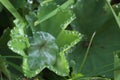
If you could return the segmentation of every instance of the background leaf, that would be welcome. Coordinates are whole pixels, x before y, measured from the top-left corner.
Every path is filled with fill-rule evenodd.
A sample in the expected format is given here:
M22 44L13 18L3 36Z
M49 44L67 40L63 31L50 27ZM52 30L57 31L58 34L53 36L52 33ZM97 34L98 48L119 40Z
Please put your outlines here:
M72 27L78 30L79 32L84 34L85 35L82 41L78 44L76 49L74 50L72 54L69 55L69 58L70 64L73 68L73 72L76 73L80 72L82 73L87 76L103 76L103 75L107 77L113 77L113 71L112 71L114 66L109 64L113 64L114 61L113 52L119 49L120 45L118 44L120 41L120 40L119 36L120 32L111 11L110 10L106 5L104 0L93 0L91 1L87 0L83 0L79 1L79 0L78 1L76 5L76 7L74 10L76 14L77 18L76 19L74 23L73 21ZM84 54L88 46L90 40L91 34L95 31L97 32L95 36L92 44L90 48L89 54L88 54L86 62L84 65L84 66L81 71L79 71L80 66L83 60L85 54ZM88 8L91 6L91 9ZM102 4L99 4L100 3ZM75 54L77 55L74 55ZM74 60L71 60L72 59Z
M119 80L120 78L120 58L119 60L120 56L120 52L118 51L116 51L114 55L114 67L115 69L114 74L114 78L115 80Z

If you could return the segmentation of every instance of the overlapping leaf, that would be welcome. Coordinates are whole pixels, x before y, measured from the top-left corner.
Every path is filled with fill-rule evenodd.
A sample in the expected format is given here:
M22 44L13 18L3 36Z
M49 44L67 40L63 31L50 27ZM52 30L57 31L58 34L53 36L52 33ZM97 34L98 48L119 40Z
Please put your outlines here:
M36 32L32 35L34 36L30 38L30 46L27 50L28 57L23 60L28 60L27 61L27 62L27 63L24 63L23 66L24 71L27 77L28 76L34 76L42 71L45 67L50 66L55 64L56 60L59 50L59 49L56 43L55 42L55 38L51 35L49 33L41 32ZM28 66L27 70L26 67L26 66ZM28 70L31 72L26 71ZM26 61L24 61L25 62L26 62Z
M10 0L10 1L16 9L21 8L25 8L26 2L28 1L24 0L20 0L22 1L16 0Z
M111 69L113 69L113 65L111 65L114 61L113 52L119 49L120 45L119 46L120 40L119 36L120 32L118 29L118 26L115 21L111 11L110 10L105 3L105 1L103 0L91 0L93 1L87 0L78 0L75 10L75 11L77 18L75 21L72 25L75 28L80 32L85 34L85 40L84 40L77 45L77 47L72 54L70 54L69 58L71 65L73 68L75 73L80 71L77 70L80 70L80 66L83 60L85 54L84 54L88 46L90 39L91 35L96 31L97 32L95 36L89 51L86 62L85 62L84 66L81 71L84 74L88 76L93 76L103 75L109 77L113 77L113 72L111 72ZM72 56L75 54L76 54L74 57ZM71 64L75 63L74 64L74 65ZM108 65L110 65L110 66L106 66ZM72 59L74 60L71 60Z
M11 32L11 37L12 39L10 40L8 46L9 44L10 49L19 54L23 56L23 69L25 76L29 77L33 77L37 75L39 73L45 68L47 68L51 70L57 74L63 76L67 76L69 73L69 66L66 59L64 52L66 52L78 42L81 38L79 33L65 30L65 29L68 25L70 23L74 20L75 17L73 13L66 7L66 9L61 7L57 8L57 5L56 7L58 11L56 12L58 13L53 13L54 11L52 12L52 16L51 14L47 14L52 10L54 10L52 6L51 8L50 5L53 6L57 4L47 2L49 3L44 4L44 6L41 6L39 10L38 8L37 16L34 12L30 12L30 15L27 15L26 18L28 22L28 23L27 27L24 23L22 24L21 22L16 24L16 26ZM41 20L39 18L43 16L45 15L43 22L38 25L36 26L35 27L34 23L37 19L37 21ZM32 31L32 35L30 35L25 31ZM67 43L67 41L68 37L69 39ZM68 3L69 3L69 1L65 2ZM45 11L49 11L47 12L45 12ZM46 18L45 18L47 16L47 20ZM19 45L21 46L16 46ZM66 6L65 4L64 6ZM68 32L68 36L67 34ZM54 14L56 15L53 15ZM34 16L31 16L32 15ZM49 16L51 17L48 17ZM65 18L62 18L63 17ZM63 50L60 50L61 49Z
M19 20L15 20L16 28L15 26L13 30L11 30L11 36L12 40L10 41L9 41L8 45L10 48L10 49L19 54L23 56L25 56L25 50L28 46L29 48L29 44L28 40L27 35L26 36L24 29L25 31L25 23L21 23Z

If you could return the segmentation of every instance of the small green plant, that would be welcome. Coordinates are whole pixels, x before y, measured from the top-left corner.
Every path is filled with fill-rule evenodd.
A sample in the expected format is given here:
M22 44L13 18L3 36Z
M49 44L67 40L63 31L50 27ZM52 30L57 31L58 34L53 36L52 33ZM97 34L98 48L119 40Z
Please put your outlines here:
M120 33L119 26L120 28L119 20L119 16L120 8L119 4L111 6L110 1L111 0L53 0L0 0L0 18L2 13L7 16L4 16L5 20L1 18L0 25L5 25L10 26L3 28L4 31L0 39L0 76L1 80L59 80L109 80L113 79L115 73L115 80L119 80L119 68L120 66L116 64L119 63L119 52L115 52L120 49L119 40L120 42L119 33Z

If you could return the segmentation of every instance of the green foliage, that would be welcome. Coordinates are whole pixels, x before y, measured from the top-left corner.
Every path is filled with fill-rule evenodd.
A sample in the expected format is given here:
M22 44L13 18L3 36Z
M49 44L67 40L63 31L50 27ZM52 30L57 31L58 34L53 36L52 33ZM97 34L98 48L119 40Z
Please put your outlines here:
M119 36L120 32L118 26L115 21L113 16L112 13L109 8L105 3L106 3L105 0L97 0L99 1L94 0L90 1L91 0L81 0L83 1L78 1L77 5L76 3L76 7L74 10L76 14L76 19L72 24L73 28L74 28L85 35L84 39L79 43L77 47L73 52L73 54L71 54L70 53L69 62L72 58L75 64L70 66L74 67L73 68L74 73L78 73L79 71L88 76L93 76L91 75L98 76L103 75L109 77L113 77L113 73L111 71L114 67L113 65L109 65L114 63L113 51L119 50L120 45L118 44L120 40ZM96 34L93 41L88 54L87 57L87 59L85 63L83 68L80 71L80 66L83 64L81 64L84 58L85 53L89 43L91 35L95 32L96 32ZM89 7L91 7L92 8L88 10ZM75 52L76 54L75 56L74 54ZM72 56L74 55L75 57ZM86 3L87 1L87 5ZM100 3L102 4L99 4ZM95 11L97 12L94 12Z
M119 70L120 62L120 52L118 51L116 51L114 55L114 69L115 69L114 73L115 77L114 75L115 78L113 79L118 80L120 79L120 74L119 76L120 72L120 68Z
M109 80L114 78L113 74L115 74L115 80L119 80L119 66L120 68L119 61L119 52L120 46L119 42L120 40L119 36L120 32L119 27L120 27L119 23L120 13L120 4L112 5L111 7L110 0L20 0L0 0L0 15L6 14L8 18L5 16L0 16L0 25L2 25L4 32L0 34L1 35L0 42L0 78L3 80L32 80L90 80ZM7 29L3 25L8 25Z
M2 73L9 79L11 79L11 77L10 73L7 68L7 66L4 59L1 57L1 54L0 57L0 73Z
M47 68L51 70L57 74L63 76L68 76L69 72L69 67L65 56L65 52L66 52L72 47L81 39L80 34L74 31L68 31L64 29L76 18L74 18L74 14L69 10L65 4L67 4L71 2L72 1L68 1L63 5L58 8L56 5L56 10L51 13L53 14L40 14L43 10L43 12L46 10L54 10L53 7L49 7L49 5L52 6L56 4L50 3L44 3L44 5L43 6L38 8L38 11L36 15L34 12L30 12L30 14L26 16L26 20L23 21L22 18L16 16L20 16L19 13L13 14L17 19L14 21L15 25L15 26L11 31L11 35L10 33L11 39L8 43L9 48L16 53L22 56L23 58L23 63L22 65L23 71L25 75L26 76L30 78L35 76L41 72L44 68ZM43 16L45 15L43 22L36 26L34 23L35 22L40 20L42 16ZM49 16L50 16L45 19L46 15ZM67 38L69 38L69 42L67 42ZM65 34L67 35L62 36L61 34ZM50 23L48 28L47 24ZM11 10L8 8L11 13L12 8ZM26 32L31 32L31 34L30 34ZM62 7L64 7L65 5L66 9ZM65 33L68 33L69 32L68 36L67 34ZM61 17L65 16L64 17L64 18ZM26 21L27 19L27 22L24 22ZM55 31L52 30L56 29L55 30ZM11 5L9 2L8 3ZM32 16L29 15L34 15ZM4 1L3 3L5 3ZM8 7L7 5L6 7ZM57 10L57 13L56 11Z

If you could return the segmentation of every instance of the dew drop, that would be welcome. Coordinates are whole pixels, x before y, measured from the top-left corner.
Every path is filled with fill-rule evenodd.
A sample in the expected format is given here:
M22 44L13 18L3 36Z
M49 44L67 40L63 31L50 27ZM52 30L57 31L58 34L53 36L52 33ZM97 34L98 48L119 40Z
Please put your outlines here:
M27 35L23 35L27 38L29 36Z
M30 4L33 4L33 0L28 0L26 1Z
M60 5L57 5L57 7L60 7Z
M11 46L11 50L14 50L13 46L12 48Z
M69 8L73 9L74 7L74 5L73 5Z
M118 8L119 8L117 4L115 7Z
M36 71L35 74L38 74L40 72Z
M56 74L59 74L57 73L59 72L55 71Z

